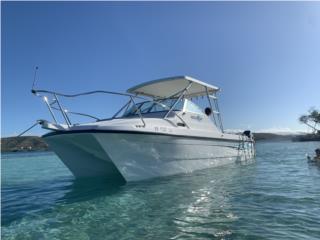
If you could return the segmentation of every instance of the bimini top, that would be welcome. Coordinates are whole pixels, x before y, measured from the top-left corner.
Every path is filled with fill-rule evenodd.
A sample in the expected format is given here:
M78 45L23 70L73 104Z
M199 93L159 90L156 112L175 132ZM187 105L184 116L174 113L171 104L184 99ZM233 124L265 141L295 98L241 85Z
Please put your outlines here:
M209 84L203 82L188 76L177 76L173 77L155 80L143 83L133 87L127 90L128 93L134 94L156 98L166 98L174 96L178 96L183 93L186 88L188 88L185 94L185 98L188 98L206 95L208 90L208 94L212 94L220 90L219 88Z

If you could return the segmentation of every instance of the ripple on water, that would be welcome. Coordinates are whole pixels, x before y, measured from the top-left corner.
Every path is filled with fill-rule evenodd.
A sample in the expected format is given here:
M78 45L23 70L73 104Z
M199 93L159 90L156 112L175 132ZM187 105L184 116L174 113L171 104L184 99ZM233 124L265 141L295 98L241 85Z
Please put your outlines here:
M320 239L319 224L320 220L320 167L306 163L305 153L311 154L317 143L263 142L257 144L257 160L239 164L232 164L184 175L158 179L120 186L112 186L100 181L76 181L55 155L51 154L33 155L12 155L3 157L2 171L2 239L262 239L299 239Z

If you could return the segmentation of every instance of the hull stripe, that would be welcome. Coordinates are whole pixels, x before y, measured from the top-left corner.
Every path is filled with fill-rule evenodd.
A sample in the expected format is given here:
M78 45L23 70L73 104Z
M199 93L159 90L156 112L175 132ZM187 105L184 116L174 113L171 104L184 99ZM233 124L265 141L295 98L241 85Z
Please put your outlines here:
M182 138L196 139L211 140L215 140L229 142L237 143L241 140L235 139L228 139L209 137L197 136L183 135L179 135L164 133L147 132L131 131L111 130L71 130L69 131L61 131L51 132L46 134L42 136L43 138L60 135L69 134L89 133L108 133L127 134L139 134L165 136L177 137ZM251 141L244 141L247 142L253 142Z

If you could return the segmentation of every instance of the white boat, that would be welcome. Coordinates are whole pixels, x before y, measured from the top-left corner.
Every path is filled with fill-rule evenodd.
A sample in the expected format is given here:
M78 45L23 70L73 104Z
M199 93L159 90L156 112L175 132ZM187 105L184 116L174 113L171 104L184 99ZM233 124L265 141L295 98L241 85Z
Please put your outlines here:
M218 106L217 95L219 88L187 76L179 76L146 82L128 89L126 93L119 93L104 91L96 91L70 95L43 90L31 90L35 95L42 96L53 118L53 122L43 120L39 121L43 128L51 131L43 136L50 147L59 157L70 170L76 178L97 176L127 182L135 181L183 173L189 173L193 171L212 167L255 157L254 140L249 131L239 134L231 134L224 132ZM126 96L130 100L110 119L99 119L90 115L66 111L57 97L74 97L93 94L97 93L116 94ZM82 124L72 124L68 114L78 114L94 118L94 122ZM54 110L59 110L65 121L62 125L57 122ZM206 103L206 108L201 108L197 103L201 97ZM43 94L52 95L52 100Z

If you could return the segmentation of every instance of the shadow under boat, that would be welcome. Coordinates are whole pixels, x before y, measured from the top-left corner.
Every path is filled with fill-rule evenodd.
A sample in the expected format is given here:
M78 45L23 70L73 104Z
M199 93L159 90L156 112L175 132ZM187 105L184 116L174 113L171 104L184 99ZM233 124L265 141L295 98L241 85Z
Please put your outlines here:
M96 198L114 194L119 192L125 184L124 180L118 179L111 179L113 180L102 178L94 178L86 178L74 179L71 185L67 186L66 189L67 191L62 198L58 199L57 202L67 203L71 203L85 201L90 200Z
M86 178L78 179L67 177L69 178L55 179L35 184L31 183L12 186L3 186L1 190L2 199L1 200L2 207L1 222L1 226L5 226L11 223L31 214L33 215L39 212L44 213L48 211L57 204L68 204L85 201L118 193L122 188L125 183L121 180L113 180L102 178Z

